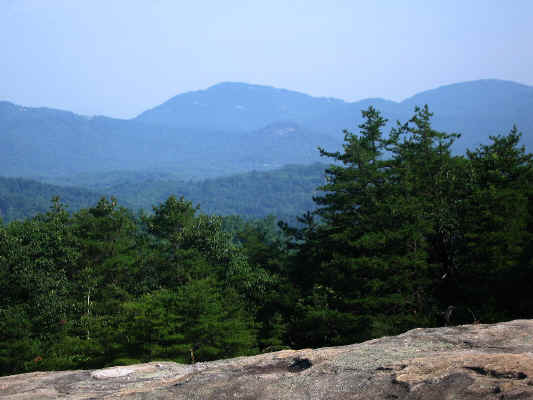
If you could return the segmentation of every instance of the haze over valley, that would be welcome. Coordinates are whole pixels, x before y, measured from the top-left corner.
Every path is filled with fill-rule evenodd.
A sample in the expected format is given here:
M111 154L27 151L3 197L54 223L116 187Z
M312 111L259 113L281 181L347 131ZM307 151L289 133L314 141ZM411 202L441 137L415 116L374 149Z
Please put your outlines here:
M201 91L180 94L130 120L115 119L102 116L88 117L61 110L25 107L7 102L0 102L0 168L4 177L32 179L56 185L79 187L94 193L86 197L94 200L99 195L115 196L125 205L150 211L151 206L165 200L170 195L185 196L201 206L204 212L261 218L271 214L290 220L313 207L312 199L316 186L325 180L323 171L328 161L319 156L318 146L330 151L340 149L344 138L343 129L358 133L362 110L373 104L389 121L386 131L398 121L407 122L416 106L428 105L434 114L433 125L435 129L462 133L453 149L457 154L489 142L489 135L506 134L515 123L523 133L522 142L529 151L533 146L533 87L501 80L482 80L451 85L422 92L399 103L382 99L367 99L351 103L331 98L318 98L284 89L241 83L221 83ZM7 190L0 210L7 219L46 210L47 204L41 197L52 192L44 186L28 185L34 190L39 187L43 189L38 206L33 195L33 206L22 206L26 202L8 201ZM264 171L260 177L277 182L266 193L243 182L253 182L245 174L252 171ZM71 203L73 211L87 202L63 195L63 199ZM268 173L289 164L301 166ZM237 174L233 179L212 179Z
M428 104L434 114L433 125L435 129L461 133L462 137L455 144L453 149L457 154L489 142L489 135L506 134L515 123L523 133L522 142L529 151L533 146L533 87L501 80L481 80L450 85L422 92L399 103L382 99L367 99L352 103L332 98L318 98L284 89L241 83L225 82L200 91L180 94L130 120L113 119L103 116L87 117L67 111L44 108L31 108L6 102L0 103L0 168L4 177L27 178L62 186L75 186L100 194L113 195L136 209L151 210L151 205L164 201L171 194L184 195L202 206L205 212L263 217L273 213L281 217L294 216L312 208L312 197L316 184L323 181L323 171L328 161L320 157L318 146L330 151L340 149L344 138L343 129L358 133L362 110L373 104L389 121L386 131L398 121L407 122L416 107ZM268 171L278 169L289 164L301 164L300 168L271 173L272 180L288 178L271 190L277 207L257 203L243 206L243 199L249 198L251 188L237 182L247 179L245 174L235 178L201 183L192 182L254 171ZM304 170L312 185L287 185L289 180L301 179ZM191 188L202 186L220 189L216 192ZM320 169L309 164L323 162ZM7 202L3 209L5 218L8 209Z

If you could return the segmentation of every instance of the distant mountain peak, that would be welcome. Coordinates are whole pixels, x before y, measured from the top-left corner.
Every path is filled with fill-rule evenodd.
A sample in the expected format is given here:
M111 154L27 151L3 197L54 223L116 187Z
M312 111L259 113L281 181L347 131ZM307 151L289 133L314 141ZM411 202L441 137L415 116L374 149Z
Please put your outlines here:
M179 94L160 105L139 115L136 119L142 122L157 125L184 129L197 128L230 132L242 132L256 130L274 121L281 120L293 121L299 123L336 106L346 104L341 100L330 98L318 98L302 93L285 89L279 89L271 86L252 84L240 82L220 82L203 90Z
M531 88L533 87L518 82L507 80L491 78L482 79L459 82L453 83L439 86L430 90L435 90L442 89L448 87L455 87L474 86L478 87L485 86L514 87L520 87Z
M511 96L518 93L532 92L533 86L529 86L524 84L508 80L494 79L481 79L469 81L453 83L439 86L435 88L420 92L402 101L402 103L411 103L417 101L422 98L427 98L431 96L437 96L442 97L448 94L453 94L457 96L457 100L461 100L461 97L465 94L476 94L481 98L487 99L487 93L490 97L499 93Z

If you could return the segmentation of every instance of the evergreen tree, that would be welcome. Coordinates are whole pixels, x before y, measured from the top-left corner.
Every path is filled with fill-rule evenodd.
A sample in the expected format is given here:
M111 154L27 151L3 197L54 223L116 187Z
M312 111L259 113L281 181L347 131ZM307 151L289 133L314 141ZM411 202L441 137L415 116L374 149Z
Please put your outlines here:
M313 338L301 338L302 342L337 344L364 338L396 333L413 327L434 323L439 306L433 292L437 279L451 269L454 262L457 233L456 210L447 206L454 203L455 189L454 182L458 180L458 162L450 155L450 147L457 135L438 132L432 129L430 122L431 114L427 108L416 108L414 117L405 124L398 124L387 139L382 136L382 129L386 123L379 112L372 107L363 112L364 121L359 136L346 131L343 152L329 152L321 150L322 155L332 158L336 163L326 170L327 183L320 188L324 194L315 198L319 207L314 214L318 219L318 224L314 222L312 214L307 216L307 227L302 230L295 265L299 275L310 268L311 276L303 278L304 299L301 308L304 322L307 314L321 335Z
M531 317L531 301L524 294L528 292L528 286L532 277L531 251L533 240L531 225L532 212L531 203L533 191L533 156L525 152L524 147L519 145L520 135L515 126L507 136L491 136L492 144L480 146L473 151L468 151L467 156L469 162L470 190L464 202L464 251L461 255L461 268L457 280L457 296L464 305L474 311L476 316L484 322L493 322L510 318Z
M124 346L124 353L128 358L115 360L115 362L130 362L167 359L187 363L252 354L257 351L255 331L251 317L245 310L239 297L230 291L222 293L217 289L216 283L208 279L190 281L174 291L163 289L145 295L136 301L125 303L122 322L117 332L116 341Z

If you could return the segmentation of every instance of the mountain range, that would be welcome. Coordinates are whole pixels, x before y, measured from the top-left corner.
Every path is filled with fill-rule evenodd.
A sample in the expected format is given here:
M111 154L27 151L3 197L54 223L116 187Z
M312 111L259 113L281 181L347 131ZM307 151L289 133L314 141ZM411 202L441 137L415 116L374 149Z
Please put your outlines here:
M114 171L147 171L169 173L180 179L198 179L256 170L274 169L286 164L301 164L319 161L318 145L329 150L339 148L343 140L343 128L357 132L362 110L373 104L390 121L389 127L398 120L404 122L411 117L415 106L428 104L434 114L433 127L439 130L463 133L462 138L456 143L455 151L460 152L486 142L489 135L507 133L514 123L524 133L523 142L530 152L533 148L533 87L502 80L480 80L454 84L423 92L399 102L376 98L352 102L329 98L319 98L296 92L272 87L230 82L221 83L202 90L180 94L130 120L115 119L102 116L87 117L70 112L46 108L31 108L0 101L0 175L39 178L58 183L81 174L99 174Z

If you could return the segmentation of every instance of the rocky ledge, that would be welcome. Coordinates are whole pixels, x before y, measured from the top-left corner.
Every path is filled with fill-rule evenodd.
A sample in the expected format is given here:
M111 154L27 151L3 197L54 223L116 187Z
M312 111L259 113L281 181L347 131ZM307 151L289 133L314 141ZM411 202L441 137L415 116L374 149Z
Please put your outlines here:
M490 325L471 325L426 329L415 329L395 337L386 337L348 346L317 349L289 350L247 357L186 365L169 362L157 362L87 371L40 372L0 377L0 399L328 399L533 399L533 320L518 320Z

